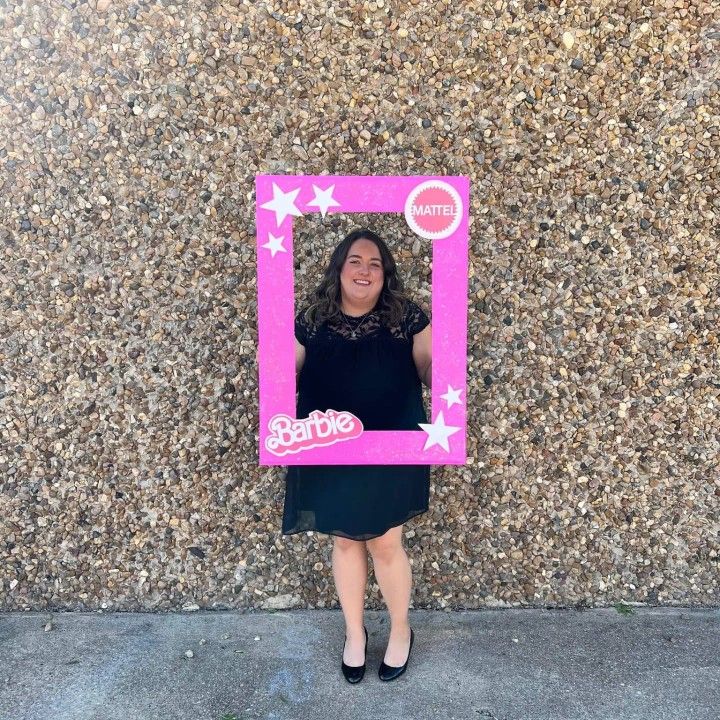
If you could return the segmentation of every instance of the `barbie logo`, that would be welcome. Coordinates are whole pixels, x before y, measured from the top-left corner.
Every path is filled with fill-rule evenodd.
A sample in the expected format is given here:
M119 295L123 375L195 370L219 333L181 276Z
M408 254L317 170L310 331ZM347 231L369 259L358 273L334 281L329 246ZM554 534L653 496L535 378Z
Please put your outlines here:
M280 456L312 448L331 445L339 441L354 439L363 433L362 421L350 412L329 409L325 412L315 410L310 413L308 418L296 419L284 414L279 414L272 417L268 424L270 433L265 442L266 449L273 454Z

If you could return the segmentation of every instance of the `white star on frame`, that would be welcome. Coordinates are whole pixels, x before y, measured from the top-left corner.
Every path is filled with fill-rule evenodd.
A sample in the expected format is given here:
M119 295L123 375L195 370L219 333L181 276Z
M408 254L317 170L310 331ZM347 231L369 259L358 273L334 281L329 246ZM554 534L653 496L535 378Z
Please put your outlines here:
M449 452L449 448L448 437L462 429L459 427L446 425L442 411L440 411L434 423L431 424L419 423L419 425L428 435L423 451L435 445L440 445L445 451Z
M447 393L439 396L447 402L449 408L456 404L462 405L459 395L464 390L460 389L455 389L448 383L448 389Z
M273 211L276 216L276 222L278 229L288 215L298 216L302 216L302 212L295 206L294 201L300 190L300 187L285 193L273 181L272 185L273 189L273 199L261 205L261 208Z
M261 247L267 248L271 251L273 259L277 252L287 252L287 250L283 247L282 243L284 239L284 236L279 236L277 237L268 232L269 241Z
M324 218L329 207L340 207L340 204L332 197L332 193L335 187L334 183L328 189L323 190L313 184L313 189L315 196L312 200L307 203L307 206L317 206L320 210L323 218Z

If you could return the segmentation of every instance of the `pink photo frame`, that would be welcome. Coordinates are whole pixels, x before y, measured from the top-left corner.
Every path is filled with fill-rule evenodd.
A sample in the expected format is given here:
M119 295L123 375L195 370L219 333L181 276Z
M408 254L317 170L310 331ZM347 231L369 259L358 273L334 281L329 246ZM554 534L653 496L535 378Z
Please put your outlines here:
M259 371L259 465L399 464L462 465L466 463L466 419L469 178L462 176L367 176L257 175L256 180L256 205ZM432 376L431 405L427 424L421 424L416 431L363 431L359 419L340 408L324 408L307 418L296 418L296 385L294 335L295 304L294 299L293 220L308 213L403 213L412 231L432 246Z

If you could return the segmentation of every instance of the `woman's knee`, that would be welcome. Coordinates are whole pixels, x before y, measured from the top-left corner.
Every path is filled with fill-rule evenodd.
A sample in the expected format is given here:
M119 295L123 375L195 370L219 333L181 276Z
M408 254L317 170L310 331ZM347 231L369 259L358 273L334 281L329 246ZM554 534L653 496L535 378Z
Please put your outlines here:
M382 535L378 537L366 541L368 550L374 559L390 559L397 553L403 551L402 540L402 525L392 528Z

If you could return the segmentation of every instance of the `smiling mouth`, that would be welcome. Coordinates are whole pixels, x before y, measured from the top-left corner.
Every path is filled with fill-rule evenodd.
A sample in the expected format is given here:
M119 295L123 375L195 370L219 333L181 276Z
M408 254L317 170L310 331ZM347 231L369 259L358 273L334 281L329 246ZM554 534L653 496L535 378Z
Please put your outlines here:
M366 286L370 285L370 281L354 280L354 283L364 286Z

